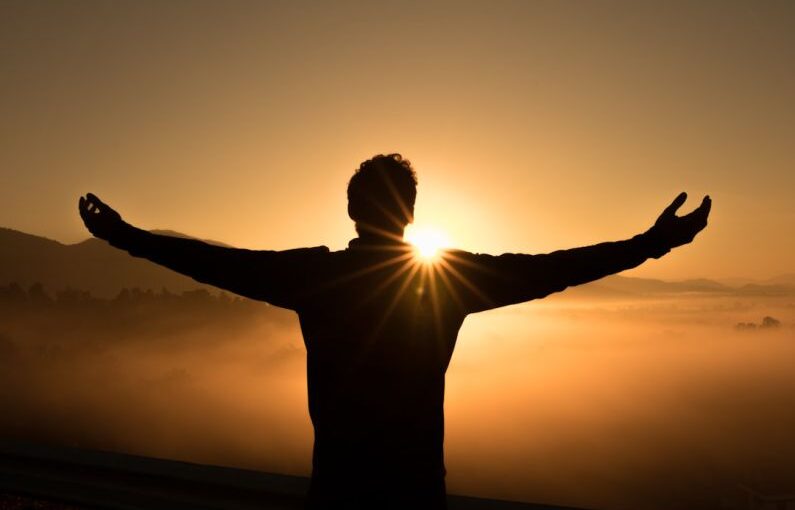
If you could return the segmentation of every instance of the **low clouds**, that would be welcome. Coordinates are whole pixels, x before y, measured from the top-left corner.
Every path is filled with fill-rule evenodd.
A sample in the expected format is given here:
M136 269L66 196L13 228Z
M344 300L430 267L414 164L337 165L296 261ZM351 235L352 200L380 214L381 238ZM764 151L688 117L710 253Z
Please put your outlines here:
M795 309L786 298L693 297L651 301L545 300L468 317L448 374L446 402L446 455L450 492L594 508L662 510L717 507L723 501L744 503L737 484L773 492L795 487L791 430L795 429L795 375L790 367L795 354ZM306 407L305 354L295 314L262 304L201 292L184 294L130 291L112 299L97 299L77 291L61 295L39 294L35 305L25 288L16 302L6 299L0 306L0 430L1 436L285 473L309 474L312 434ZM738 323L755 323L765 335L750 335L731 326ZM762 327L765 316L777 319L782 325Z

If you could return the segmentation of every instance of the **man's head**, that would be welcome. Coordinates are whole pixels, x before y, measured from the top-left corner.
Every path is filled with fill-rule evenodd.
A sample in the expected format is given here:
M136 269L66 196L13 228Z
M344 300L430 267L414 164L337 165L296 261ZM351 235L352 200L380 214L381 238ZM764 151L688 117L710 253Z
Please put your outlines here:
M414 204L416 197L417 177L408 160L404 160L400 154L390 154L386 155L378 155L362 163L349 181L347 193L348 197L348 211L350 218L356 222L356 228L359 233L381 233L386 232L402 236L405 226L413 221Z

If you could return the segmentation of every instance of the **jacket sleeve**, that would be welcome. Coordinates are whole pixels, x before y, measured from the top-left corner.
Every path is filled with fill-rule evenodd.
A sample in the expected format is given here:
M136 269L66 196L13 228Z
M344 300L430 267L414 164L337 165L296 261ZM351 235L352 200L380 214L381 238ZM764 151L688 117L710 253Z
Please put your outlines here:
M126 251L134 256L144 258L201 282L253 299L265 301L277 306L293 309L297 307L312 265L317 263L320 256L328 252L328 248L324 247L279 251L249 250L218 246L198 240L156 234L128 225L108 240L112 246Z
M659 258L670 250L648 233L638 235L630 239L534 255L509 253L497 256L456 251L449 251L444 254L438 270L441 274L442 283L448 287L452 295L467 314L541 298L569 287L586 283L639 265L649 258Z

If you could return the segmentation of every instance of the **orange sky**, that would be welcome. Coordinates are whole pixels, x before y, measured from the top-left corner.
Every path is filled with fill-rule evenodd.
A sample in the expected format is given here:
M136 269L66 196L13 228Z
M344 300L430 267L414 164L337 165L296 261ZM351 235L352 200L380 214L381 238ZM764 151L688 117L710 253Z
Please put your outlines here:
M91 190L119 209L126 219L144 228L168 228L245 247L278 249L322 244L341 249L355 233L346 215L345 183L358 163L376 153L400 151L415 164L420 180L416 221L445 229L458 247L483 252L539 252L629 237L648 228L660 210L682 189L691 193L690 209L707 192L714 198L712 223L693 245L635 270L630 274L668 278L745 276L761 278L794 271L795 181L795 4L788 2L741 3L529 2L321 2L23 2L0 3L0 225L71 242L87 237L76 212L77 195Z

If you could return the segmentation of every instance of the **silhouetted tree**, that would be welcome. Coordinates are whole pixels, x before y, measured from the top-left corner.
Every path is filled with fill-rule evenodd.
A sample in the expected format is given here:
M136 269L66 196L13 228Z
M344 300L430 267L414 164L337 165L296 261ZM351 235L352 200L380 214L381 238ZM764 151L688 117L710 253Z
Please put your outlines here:
M129 304L132 299L131 294L129 289L125 287L119 291L119 292L113 300L114 304Z
M777 328L781 326L781 322L777 319L774 318L770 316L765 316L763 319L760 327L765 328Z
M32 284L28 291L28 297L31 303L32 304L37 307L44 307L53 305L53 300L46 292L43 286L40 282L36 282Z
M754 330L758 327L755 323L751 322L740 322L735 325L735 329L742 331L749 330Z
M781 326L781 322L777 319L770 316L765 316L762 320L761 324L757 324L752 322L740 322L735 325L735 329L740 330L772 329L777 328Z
M94 301L89 291L79 290L68 287L64 289L56 292L55 302L60 306L75 306L90 303Z
M0 287L0 302L19 304L27 302L27 294L16 281L4 286Z

